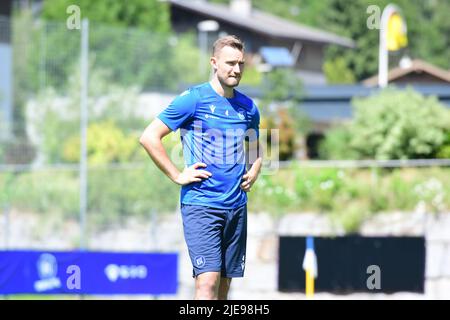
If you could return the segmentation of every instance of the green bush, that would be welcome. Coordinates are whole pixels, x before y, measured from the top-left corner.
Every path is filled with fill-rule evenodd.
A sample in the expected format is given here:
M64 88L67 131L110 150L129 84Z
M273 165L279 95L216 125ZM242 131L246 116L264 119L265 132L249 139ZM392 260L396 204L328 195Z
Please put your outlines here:
M121 87L108 82L109 73L101 70L97 70L91 74L91 86L88 110L89 114L88 141L88 146L91 157L105 159L95 159L93 163L121 162L135 160L137 155L135 151L138 147L138 138L146 124L145 120L134 114L134 109L138 102L139 89L135 87ZM44 155L45 160L49 163L77 162L79 154L80 112L78 74L74 73L69 81L71 82L70 91L66 97L58 95L54 89L50 89L40 92L36 99L28 104L27 120L29 128L35 133L32 137L37 149Z
M88 170L88 217L97 227L109 224L120 224L128 217L148 217L152 210L159 214L167 212L172 212L176 209L179 197L179 187L165 177L154 165L150 164L142 168L130 169L132 168L123 169L106 166ZM79 209L79 175L77 171L71 172L40 171L15 174L0 174L0 206L8 205L22 211L34 212L39 214L60 216L62 218L78 219Z
M446 139L443 145L441 146L436 155L437 158L450 159L450 131L448 131L446 137Z
M78 172L65 172L41 171L39 172L28 172L13 174L4 174L0 175L0 184L2 191L2 202L20 210L49 214L59 214L65 217L75 218L79 211L79 195Z
M358 155L356 151L351 148L350 142L352 135L349 129L348 125L340 125L328 130L325 134L325 138L320 142L319 147L319 159L336 160L340 160L355 159Z
M350 126L350 148L356 151L360 159L368 158L381 159L405 159L428 158L434 157L444 142L450 126L450 111L438 102L434 96L426 98L411 89L403 90L389 88L377 94L365 99L355 99L353 102L355 110L354 120Z
M288 168L280 170L278 174L273 176L261 176L253 187L249 197L249 210L271 212L278 215L290 212L315 212L327 214L332 221L342 227L347 232L355 232L367 218L380 212L401 211L413 211L420 205L424 206L430 212L444 212L450 208L450 176L448 170L442 168L356 169L308 168L293 166Z
M55 110L49 110L44 114L42 122L38 124L39 130L42 136L42 141L41 150L45 156L45 161L52 164L55 163L64 163L63 146L75 133L79 131L79 123L75 120L60 117L62 116Z
M140 217L148 217L153 209L156 213L172 212L176 209L179 197L179 187L167 178L153 164L149 163L149 165L142 169L124 170L115 170L107 167L93 169L89 171L88 202L88 206L91 217L96 225L104 225L110 223L122 223L126 218L131 216Z
M348 232L354 232L368 218L380 212L403 211L413 211L420 207L425 208L427 212L442 213L450 210L450 172L444 168L407 168L388 170L303 168L295 166L278 171L277 175L269 176L261 175L249 194L249 212L267 212L278 216L291 212L313 212L325 214L334 222ZM159 214L176 210L179 199L179 187L162 174L156 166L148 161L145 166L137 168L120 168L106 165L91 168L88 173L88 222L95 228L111 224L121 224L129 217L148 218L153 211ZM42 172L0 174L0 206L7 204L16 209L43 214L59 215L64 218L77 219L79 211L79 176L77 171L71 172L42 171Z
M336 229L343 228L346 233L357 233L359 229L362 224L370 215L368 209L367 201L364 199L360 199L360 200L347 203L341 203L337 204L334 210L330 212L329 217L331 221L334 225Z
M103 121L105 122L92 123L89 125L87 133L87 148L88 164L95 164L120 163L132 162L137 158L139 145L134 135L125 135L123 131L115 125L113 121ZM80 136L76 135L67 139L63 146L63 161L75 163L80 161Z

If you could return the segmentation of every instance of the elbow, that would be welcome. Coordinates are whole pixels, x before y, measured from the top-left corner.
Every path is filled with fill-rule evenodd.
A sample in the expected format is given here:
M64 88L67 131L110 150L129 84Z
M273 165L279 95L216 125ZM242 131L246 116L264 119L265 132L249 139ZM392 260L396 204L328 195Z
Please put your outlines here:
M143 146L145 146L146 142L146 140L144 134L142 134L139 139L139 143Z
M139 139L139 142L141 146L145 146L146 144L147 138L146 140L145 134L142 134Z
M139 141L139 142L144 148L149 149L150 149L152 145L153 138L152 136L147 133L149 132L145 132L140 136Z
M160 140L158 137L151 133L147 131L142 134L139 139L139 143L148 151L150 152L156 146Z

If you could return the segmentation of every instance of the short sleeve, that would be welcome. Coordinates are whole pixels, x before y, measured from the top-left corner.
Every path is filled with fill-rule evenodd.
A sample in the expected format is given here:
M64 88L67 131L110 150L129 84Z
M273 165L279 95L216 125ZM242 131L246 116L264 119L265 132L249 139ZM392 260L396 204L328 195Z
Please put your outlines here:
M259 132L260 120L260 116L259 111L256 105L256 104L253 103L252 113L249 129L253 129L256 133L256 138L259 138ZM250 136L252 136L251 134Z
M164 123L173 131L175 131L183 125L187 121L192 118L195 112L197 101L197 96L192 89L184 92L174 99L157 117Z

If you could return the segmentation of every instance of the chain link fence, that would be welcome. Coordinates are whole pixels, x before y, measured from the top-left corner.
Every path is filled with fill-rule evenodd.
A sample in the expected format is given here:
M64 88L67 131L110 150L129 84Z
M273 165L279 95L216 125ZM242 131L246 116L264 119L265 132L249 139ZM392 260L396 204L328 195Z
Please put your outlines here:
M139 29L113 27L90 22L87 30L70 30L65 23L36 20L26 11L10 19L0 17L0 53L8 62L1 65L9 68L9 78L2 73L2 83L6 78L10 84L10 95L2 93L0 102L9 100L14 109L2 108L0 128L0 211L2 215L0 227L0 248L73 249L80 248L110 250L154 250L186 252L178 213L179 189L154 166L138 142L139 135L156 114L186 85L207 80L208 74L199 74L199 65L207 63L197 48L194 35L179 37L162 34L155 34ZM422 166L426 168L415 171L397 170L404 165L400 161L381 166L390 167L384 171L377 169L379 163L346 162L342 163L323 162L285 163L277 174L261 176L250 196L249 212L269 212L279 219L284 212L321 210L353 232L367 215L360 215L360 211L375 212L395 207L409 211L416 209L413 204L426 206L425 211L449 212L450 190L448 171L440 170L449 166L448 160L408 163L407 167ZM181 151L176 133L163 141L173 155ZM182 278L191 283L189 259L183 255ZM265 235L250 231L249 238L254 250ZM82 31L88 34L87 59L82 60ZM83 129L86 133L86 166L81 165ZM82 87L86 86L86 121L83 126ZM190 291L183 296L190 297L192 288L184 283L180 290ZM82 62L87 66L88 76L82 73ZM365 171L357 167L372 168ZM90 79L83 84L83 77ZM277 231L274 227L268 235ZM395 179L388 179L392 173Z
M0 18L0 36L9 62L1 64L9 68L10 95L14 111L4 108L1 122L0 181L2 189L1 201L7 228L11 228L11 215L27 212L48 223L57 217L60 224L71 222L71 237L64 242L67 247L81 246L100 230L122 226L131 218L146 219L177 210L178 188L158 171L138 143L138 137L149 122L188 83L208 80L208 74L199 74L199 64L208 63L197 48L194 35L178 36L151 33L144 30L109 26L91 22L80 29L70 29L66 23L34 19L29 11L23 10L12 19ZM448 167L448 159L379 162L375 161L353 161L341 162L325 161L280 163L280 170L289 173L285 180L279 178L284 173L265 177L250 198L250 208L257 210L269 207L272 200L274 212L284 212L309 205L313 197L301 200L299 195L311 188L296 181L288 184L298 166L301 172L311 171L310 179L322 180L334 186L330 191L343 184L333 180L336 175L323 173L327 167L337 172L341 168L372 168L371 178L376 167ZM164 141L172 156L182 165L178 136L174 133ZM51 227L46 235L40 223L33 223L41 240L53 237ZM443 205L448 206L447 183L442 180ZM83 31L87 40L84 47L86 55L82 55ZM389 209L385 204L371 204L369 210L374 206ZM323 208L319 200L311 208ZM408 204L420 202L419 197ZM404 186L409 190L415 186Z
M176 210L179 197L178 188L158 172L137 140L145 127L186 82L202 78L198 75L198 62L183 62L180 58L180 49L188 46L194 58L201 56L195 48L194 37L177 38L138 29L113 27L90 22L88 29L69 29L65 23L33 19L30 13L23 11L11 19L0 18L0 38L11 54L8 62L1 64L13 75L10 79L14 116L10 108L2 113L1 126L0 171L3 247L24 248L74 248L86 246L93 249L96 242L91 239L101 231L121 229L130 221L154 221ZM86 188L83 187L84 175L80 152L84 129L87 133ZM86 120L83 124L83 85L87 85ZM82 60L82 32L88 37L86 58ZM169 149L178 143L178 137L174 134L165 141ZM149 227L144 237L150 238L154 227ZM109 242L110 249L121 247L118 243ZM81 74L83 62L89 74ZM108 249L108 244L101 244L102 248ZM147 239L146 243L152 245L152 241ZM191 75L183 78L183 73ZM90 79L85 84L82 79Z

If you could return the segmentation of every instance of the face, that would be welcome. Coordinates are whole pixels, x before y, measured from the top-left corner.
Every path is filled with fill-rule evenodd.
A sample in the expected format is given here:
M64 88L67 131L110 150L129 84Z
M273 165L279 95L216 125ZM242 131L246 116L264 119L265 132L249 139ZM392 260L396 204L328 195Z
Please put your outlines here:
M243 52L235 48L229 46L225 46L215 56L211 57L211 63L219 81L223 85L229 87L236 87L239 83L243 73L244 69L244 57Z

